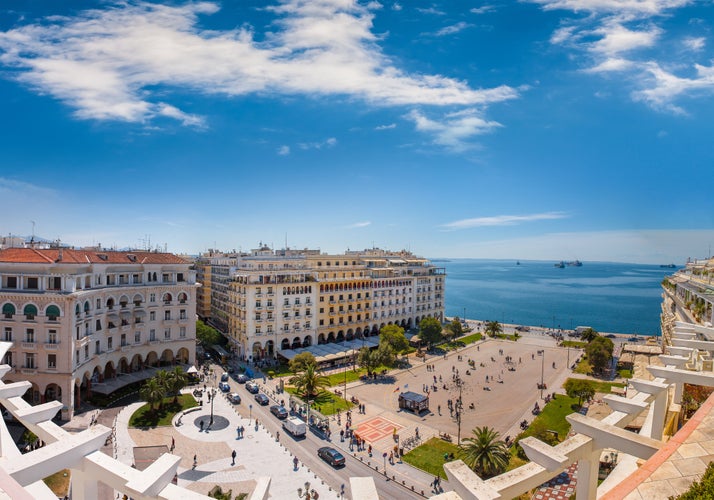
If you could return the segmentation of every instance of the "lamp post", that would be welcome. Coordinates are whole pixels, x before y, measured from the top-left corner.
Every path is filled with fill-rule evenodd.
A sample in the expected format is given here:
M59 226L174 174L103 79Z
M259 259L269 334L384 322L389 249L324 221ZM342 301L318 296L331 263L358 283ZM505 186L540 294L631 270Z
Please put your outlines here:
M310 482L305 482L304 485L304 490L300 487L297 488L298 498L303 499L309 500L309 499L313 498L313 496L310 489Z
M544 380L544 350L537 350L538 354L541 356L542 360L541 378L540 389L540 394L541 400L543 396Z
M455 383L459 390L459 397L456 403L455 412L455 416L457 423L458 434L457 435L457 445L460 445L461 427L461 422L463 407L462 396L463 382L459 375L455 378Z
M215 386L214 388L211 388L209 393L211 397L211 412L209 424L209 429L212 425L214 420L214 403L216 392Z

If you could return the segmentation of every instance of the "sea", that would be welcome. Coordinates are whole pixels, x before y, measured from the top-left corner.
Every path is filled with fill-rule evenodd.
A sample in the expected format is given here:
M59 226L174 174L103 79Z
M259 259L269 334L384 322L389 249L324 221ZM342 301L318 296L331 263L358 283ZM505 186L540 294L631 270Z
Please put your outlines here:
M660 335L660 318L662 295L661 280L677 270L653 265L601 262L583 262L582 266L556 267L554 261L458 259L432 259L433 265L445 268L447 274L445 300L446 315L501 322L507 324L517 324L559 329L573 329L578 326L590 326L599 332L648 335Z

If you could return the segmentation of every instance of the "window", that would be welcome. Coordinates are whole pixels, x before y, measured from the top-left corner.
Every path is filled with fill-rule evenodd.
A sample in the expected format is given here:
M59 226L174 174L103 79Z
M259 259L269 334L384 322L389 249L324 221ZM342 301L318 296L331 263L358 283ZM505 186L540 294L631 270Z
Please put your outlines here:
M109 350L113 349L113 337L108 337L107 340L107 349Z
M165 283L169 282L170 280L170 275L167 273L163 273L162 276L162 282Z
M151 329L149 333L150 339L149 337L149 341L156 341L156 334L155 329Z
M255 307L259 308L262 307L261 301L260 300L256 300Z
M7 277L6 288L12 289L16 289L17 287L17 277L13 276L9 276L11 277Z
M6 364L12 367L13 366L12 359L12 352L7 352L4 357L3 360L3 364Z
M273 314L272 312L268 312L267 314L267 318L268 320L272 320L273 318Z
M170 320L171 318L171 311L164 311L164 319L166 320Z
M156 317L156 315L155 311L152 311L148 314L150 314L150 321L155 321Z
M37 314L37 307L31 304L27 304L24 309L23 312L26 318L26 320L34 320L34 319Z
M322 326L324 326L324 320L322 319L319 320L319 325Z
M286 298L284 301L284 306L289 306L289 299Z
M256 312L255 315L255 320L261 320L261 314L260 312Z
M95 354L100 354L101 352L100 343L101 342L97 340L95 343Z
M127 345L126 338L126 334L122 334L120 340L120 344L122 347Z
M96 309L101 309L101 299L97 298L96 301Z
M135 334L134 343L137 344L141 343L141 332L135 332Z
M177 273L177 281L179 282L183 282L185 281L183 273Z
M151 293L150 296L150 300L148 300L152 303L155 303L156 301L156 295L155 293Z
M27 284L26 288L29 289L36 290L39 288L38 285L38 278L36 277L28 277L27 280Z
M95 330L97 331L101 331L102 329L101 321L100 319L96 319L95 326Z
M164 339L167 340L171 338L171 330L170 328L166 328L164 332Z
M61 278L59 277L50 277L48 280L48 289L51 290L60 290L61 288Z
M57 334L56 330L49 330L48 333L48 338L47 343L50 344L57 344Z
M256 326L255 333L257 335L262 335L261 328L260 326Z
M324 296L320 296L320 302L324 302Z
M29 329L29 327L26 331L26 337L25 342L30 343L34 343L35 341L34 333L34 329Z
M56 367L56 355L54 354L48 354L47 363L48 369L55 369Z
M180 327L179 337L181 338L185 338L186 336L186 327L182 326L183 327Z
M11 304L7 303L3 305L2 310L3 315L5 319L12 319L16 311L15 307Z
M10 327L5 327L4 330L4 335L3 340L8 342L12 342L12 328Z
M33 353L25 353L25 368L32 369L36 368L35 367L35 354Z
M272 325L268 325L267 328L267 333L269 334L273 333L273 327Z

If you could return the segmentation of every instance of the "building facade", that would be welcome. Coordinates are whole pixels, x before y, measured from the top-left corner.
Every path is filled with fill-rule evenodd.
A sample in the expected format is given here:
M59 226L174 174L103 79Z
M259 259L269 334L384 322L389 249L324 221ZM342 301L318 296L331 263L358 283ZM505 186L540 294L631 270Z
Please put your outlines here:
M428 260L406 252L392 252L376 249L333 255L323 254L316 250L272 250L265 246L245 254L211 258L211 322L229 338L237 355L247 360L274 359L280 351L313 345L357 339L377 335L382 326L395 323L407 329L415 327L426 317L433 317L443 321L445 270L434 266Z
M66 421L92 392L107 394L125 385L152 376L158 367L178 363L189 364L195 362L195 338L196 284L195 273L188 262L172 254L141 251L118 252L95 249L79 250L64 248L8 248L0 251L0 339L13 344L0 362L13 368L5 377L6 382L29 380L33 386L24 396L32 405L54 400L62 402L61 418Z

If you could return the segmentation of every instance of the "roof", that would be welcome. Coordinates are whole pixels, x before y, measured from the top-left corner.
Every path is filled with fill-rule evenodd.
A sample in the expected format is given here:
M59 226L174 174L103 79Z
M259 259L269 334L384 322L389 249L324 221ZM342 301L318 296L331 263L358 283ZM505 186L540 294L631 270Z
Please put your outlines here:
M416 402L420 402L424 401L428 399L428 396L410 391L406 392L401 393L399 397L403 399Z
M0 250L0 263L62 264L100 264L104 263L113 264L189 264L187 261L173 254L144 251L109 251L65 249L56 248L46 249L24 248L9 248Z

